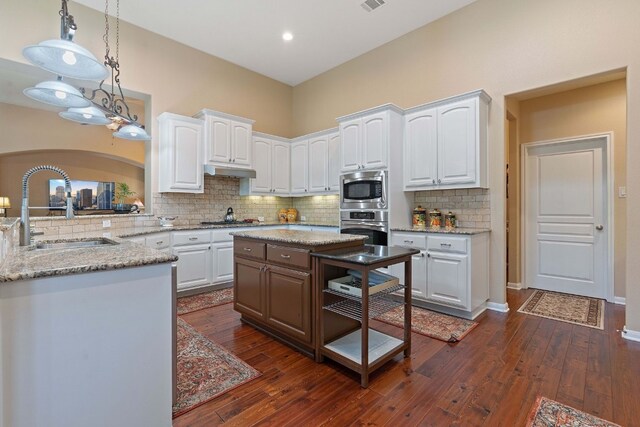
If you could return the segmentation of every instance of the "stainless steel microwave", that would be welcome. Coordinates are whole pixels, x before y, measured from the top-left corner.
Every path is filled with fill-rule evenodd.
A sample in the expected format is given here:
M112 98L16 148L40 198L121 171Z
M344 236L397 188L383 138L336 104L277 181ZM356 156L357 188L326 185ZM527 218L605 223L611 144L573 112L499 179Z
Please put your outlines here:
M345 174L341 176L341 185L340 189L341 199L341 209L387 209L388 205L387 192L388 192L387 181L387 173L382 169L377 171L364 171Z

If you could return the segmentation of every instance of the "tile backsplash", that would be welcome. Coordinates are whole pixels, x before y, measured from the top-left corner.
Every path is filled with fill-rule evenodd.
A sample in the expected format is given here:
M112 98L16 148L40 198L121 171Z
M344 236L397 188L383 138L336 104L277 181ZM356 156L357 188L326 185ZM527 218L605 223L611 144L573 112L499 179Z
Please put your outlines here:
M414 197L414 207L420 205L428 210L438 209L444 213L451 211L455 214L458 222L458 227L483 228L491 229L490 200L489 189L457 189L455 190L441 190L419 191L415 192Z
M304 215L306 222L311 222L330 223L338 225L339 221L339 195L323 195L321 196L312 196L292 198L292 206L298 210L299 218Z

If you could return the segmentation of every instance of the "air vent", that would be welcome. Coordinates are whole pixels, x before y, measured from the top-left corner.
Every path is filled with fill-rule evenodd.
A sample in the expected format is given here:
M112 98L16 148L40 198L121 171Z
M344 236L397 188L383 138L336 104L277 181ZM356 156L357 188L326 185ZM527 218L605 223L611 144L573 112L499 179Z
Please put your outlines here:
M385 0L366 0L360 5L368 12L370 12L381 6L385 4Z

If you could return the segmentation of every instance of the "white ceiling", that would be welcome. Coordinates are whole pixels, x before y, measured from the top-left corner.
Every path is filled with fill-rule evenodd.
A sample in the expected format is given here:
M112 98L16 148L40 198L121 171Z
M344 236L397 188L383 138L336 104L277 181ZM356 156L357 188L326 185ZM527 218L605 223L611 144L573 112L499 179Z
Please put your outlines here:
M120 18L133 24L290 85L296 85L471 3L476 0L387 0L385 4L369 13L361 7L361 0L138 0L120 2ZM76 2L104 12L104 0L76 0ZM282 40L283 31L291 31L295 38L288 43ZM115 2L111 0L110 12L115 11ZM70 14L74 10L71 3Z

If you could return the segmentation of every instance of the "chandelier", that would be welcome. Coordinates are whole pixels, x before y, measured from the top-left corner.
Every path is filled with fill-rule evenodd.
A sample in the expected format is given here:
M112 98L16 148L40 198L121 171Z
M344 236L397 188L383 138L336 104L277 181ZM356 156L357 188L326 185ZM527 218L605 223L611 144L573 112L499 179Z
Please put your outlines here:
M100 63L90 51L72 41L77 29L73 16L68 13L67 0L62 0L62 5L59 13L61 18L61 30L60 39L48 40L35 45L24 47L23 52L24 57L38 67L57 75L57 79L39 83L34 87L28 88L23 91L25 95L37 101L68 109L58 114L63 118L87 125L105 125L113 131L114 137L132 140L151 140L143 125L137 122L138 116L131 113L124 96L120 83L119 44L119 0L116 1L116 48L115 57L110 56L109 34L110 30L108 10L109 2L105 0L105 33L103 39L105 43L104 63ZM93 90L77 89L63 81L64 77L86 80L100 81L98 88ZM108 91L104 86L110 74L112 82Z

